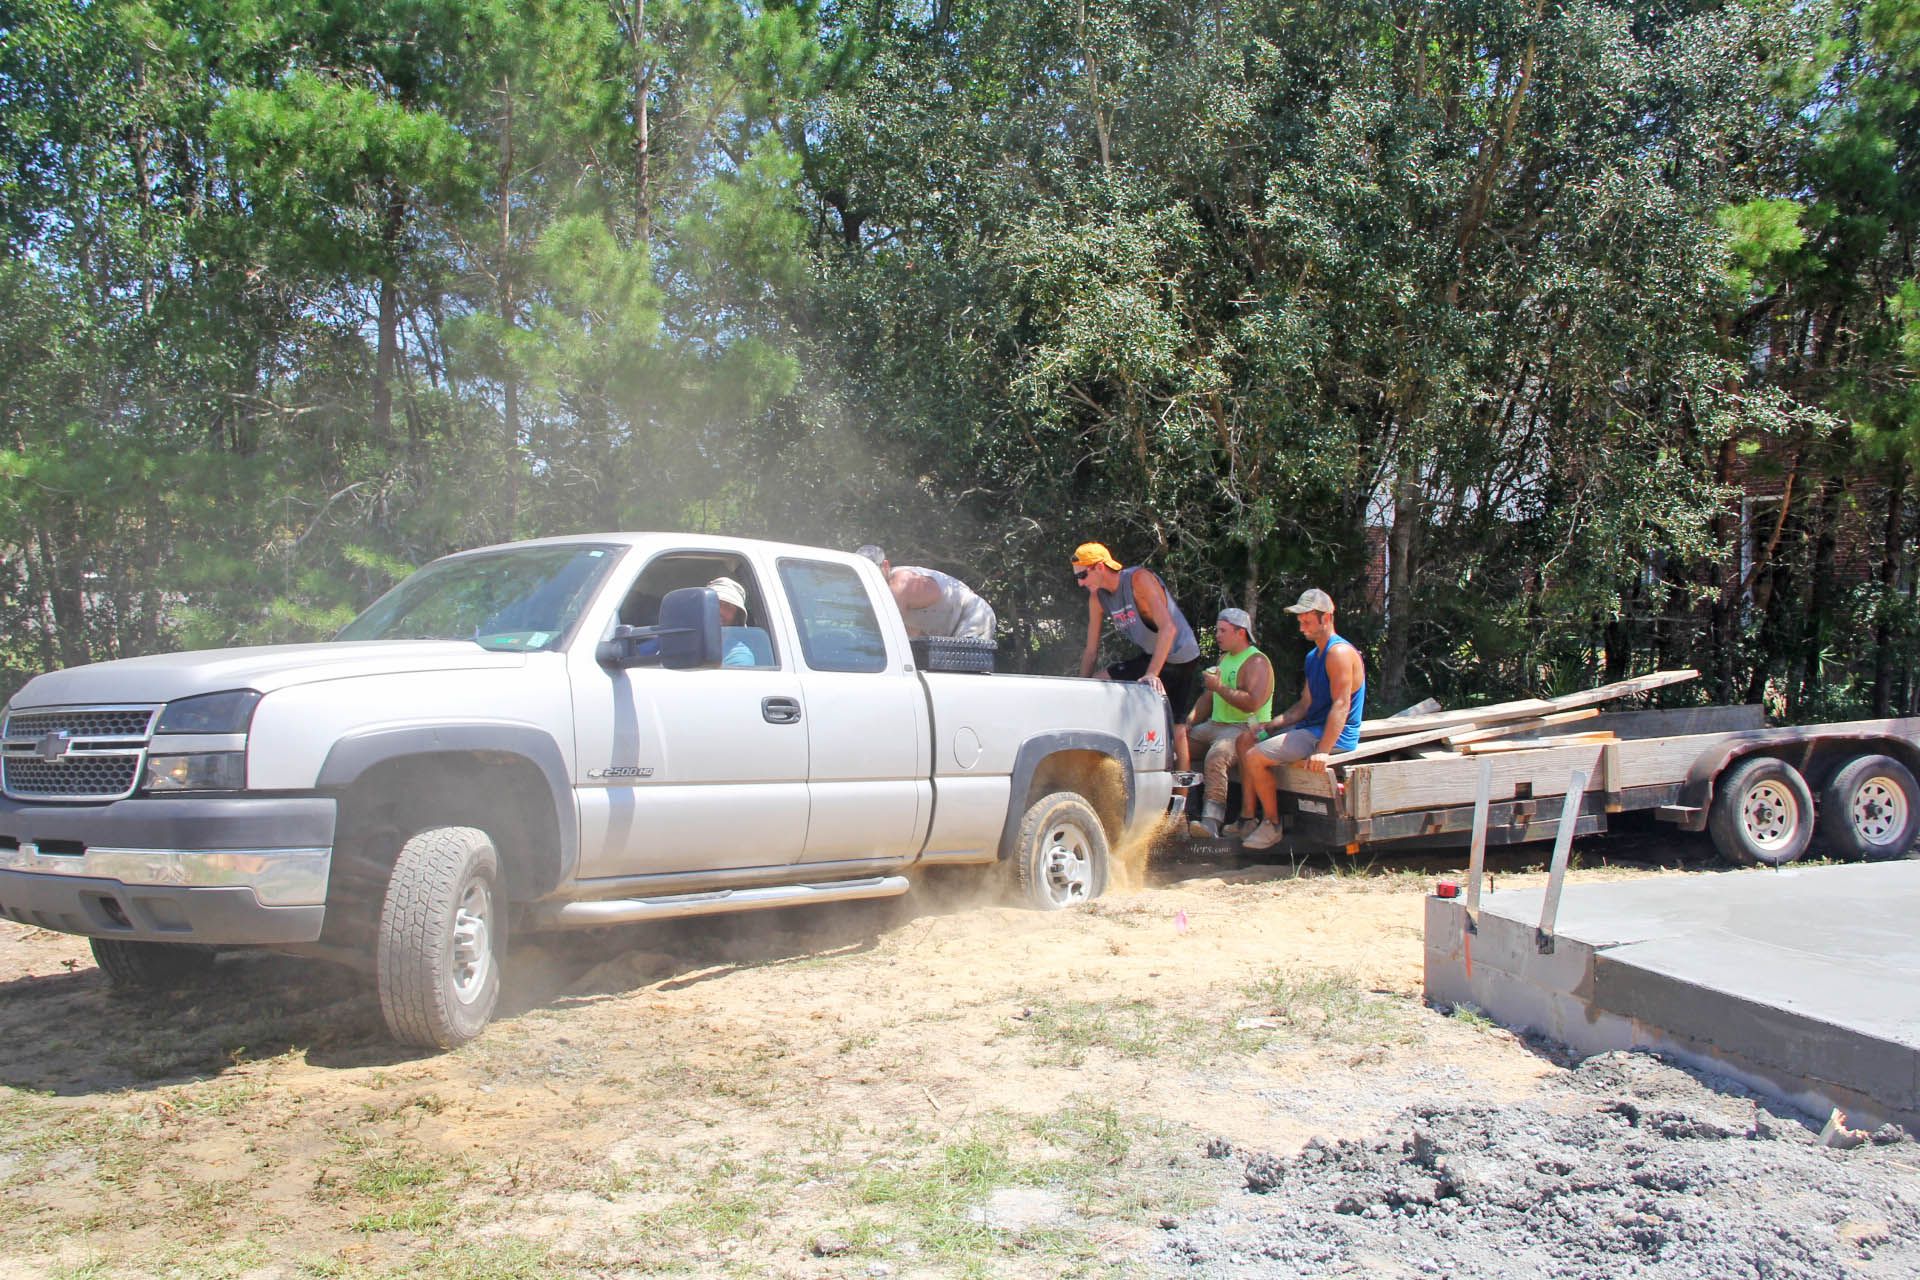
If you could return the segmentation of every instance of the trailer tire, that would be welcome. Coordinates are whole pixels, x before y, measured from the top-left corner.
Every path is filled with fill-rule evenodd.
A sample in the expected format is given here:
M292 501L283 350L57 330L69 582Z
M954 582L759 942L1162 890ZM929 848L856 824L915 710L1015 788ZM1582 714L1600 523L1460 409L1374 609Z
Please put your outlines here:
M1920 830L1920 785L1906 765L1886 755L1875 754L1856 758L1842 767L1822 790L1817 831L1823 850L1835 857L1876 861L1902 857L1910 851Z
M1782 866L1798 860L1806 851L1812 839L1814 810L1811 792L1799 771L1784 761L1768 756L1753 756L1739 761L1717 780L1707 828L1716 847L1729 860L1748 865Z
M97 965L114 987L150 990L174 990L197 981L211 971L217 955L214 949L204 945L91 938L90 946Z
M476 1038L490 1022L498 996L507 935L498 856L490 836L472 827L443 827L421 831L405 842L394 865L380 915L377 948L377 984L383 1016L391 1035L401 1043L422 1048L452 1048Z
M1074 791L1059 791L1039 798L1025 812L1016 836L1012 857L1017 896L1022 904L1035 910L1052 911L1079 906L1100 896L1108 885L1109 846L1102 822L1087 800Z

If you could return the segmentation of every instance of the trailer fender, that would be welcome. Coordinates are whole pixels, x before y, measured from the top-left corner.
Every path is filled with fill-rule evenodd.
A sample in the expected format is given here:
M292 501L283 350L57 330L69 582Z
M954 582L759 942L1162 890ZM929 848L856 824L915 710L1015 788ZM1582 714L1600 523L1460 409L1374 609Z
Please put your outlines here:
M1836 768L1841 760L1860 754L1866 748L1891 755L1912 769L1920 765L1920 750L1914 743L1896 735L1868 730L1832 730L1825 727L1787 727L1730 734L1700 754L1694 761L1683 784L1679 803L1683 814L1676 822L1684 831L1705 832L1718 778L1737 761L1756 754L1776 755L1802 771L1815 791L1823 784L1828 761Z

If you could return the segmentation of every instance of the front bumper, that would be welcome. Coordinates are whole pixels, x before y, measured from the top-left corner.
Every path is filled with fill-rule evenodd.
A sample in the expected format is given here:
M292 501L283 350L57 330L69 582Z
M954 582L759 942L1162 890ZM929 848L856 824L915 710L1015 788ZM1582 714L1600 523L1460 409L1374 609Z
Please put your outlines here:
M323 919L336 813L335 801L320 797L130 799L103 805L39 805L0 799L0 917L63 932L131 940L234 944L279 944L317 940Z

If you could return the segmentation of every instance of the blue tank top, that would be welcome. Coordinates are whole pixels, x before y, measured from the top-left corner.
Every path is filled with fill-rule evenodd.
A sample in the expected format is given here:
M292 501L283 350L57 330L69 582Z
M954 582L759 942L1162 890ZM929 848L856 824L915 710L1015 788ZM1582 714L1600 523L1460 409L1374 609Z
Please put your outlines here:
M1121 571L1116 592L1099 591L1099 599L1114 627L1146 653L1151 654L1157 642L1158 634L1140 614L1133 592L1133 577L1141 571L1138 565ZM1176 632L1175 640L1166 660L1171 665L1197 660L1200 650L1191 627L1163 584L1163 592Z
M1323 732L1331 710L1332 698L1330 683L1326 673L1325 653L1335 645L1351 645L1335 633L1324 648L1319 647L1309 650L1305 660L1305 678L1310 697L1309 710L1300 727L1316 733ZM1334 752L1351 750L1359 745L1365 697L1366 683L1364 677L1353 693L1344 728L1334 746Z

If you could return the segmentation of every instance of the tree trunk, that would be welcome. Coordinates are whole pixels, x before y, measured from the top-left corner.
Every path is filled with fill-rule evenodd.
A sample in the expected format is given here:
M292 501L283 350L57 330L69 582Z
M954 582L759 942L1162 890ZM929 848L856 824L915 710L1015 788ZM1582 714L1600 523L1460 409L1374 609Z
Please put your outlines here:
M1883 552L1878 574L1878 607L1875 625L1875 650L1872 714L1876 717L1886 717L1892 714L1895 662L1892 621L1902 543L1900 538L1907 474L1907 464L1902 460L1896 464L1893 476L1887 487L1885 520L1883 527Z
M499 313L503 325L511 336L516 324L511 227L512 168L514 155L514 102L511 78L505 78L502 87L505 111L499 178L499 230L496 263ZM506 480L504 528L498 532L503 539L512 540L517 529L521 461L517 377L511 343L503 353L501 377Z
M1386 641L1381 666L1381 684L1385 705L1399 705L1405 701L1407 668L1409 659L1414 578L1412 562L1415 549L1417 524L1419 517L1419 483L1410 477L1411 468L1404 468L1395 475L1393 490L1394 516L1389 536L1389 552Z
M43 588L51 611L56 644L61 667L81 666L91 660L87 641L86 612L82 583L82 559L76 554L69 556L71 539L55 538L44 526L36 533L44 574Z
M378 295L377 344L372 416L376 439L384 444L390 441L392 409L392 382L397 359L399 308L397 278L400 268L399 242L406 211L405 200L396 189L389 187L382 237L384 253Z
M1837 597L1836 567L1838 504L1845 482L1838 471L1830 473L1823 481L1814 514L1815 534L1814 553L1809 584L1808 608L1802 622L1799 669L1795 692L1796 709L1824 687L1825 679L1825 662Z
M634 91L636 214L637 237L640 245L650 244L652 214L650 108L652 69L647 59L646 0L636 0L631 30L634 53Z

